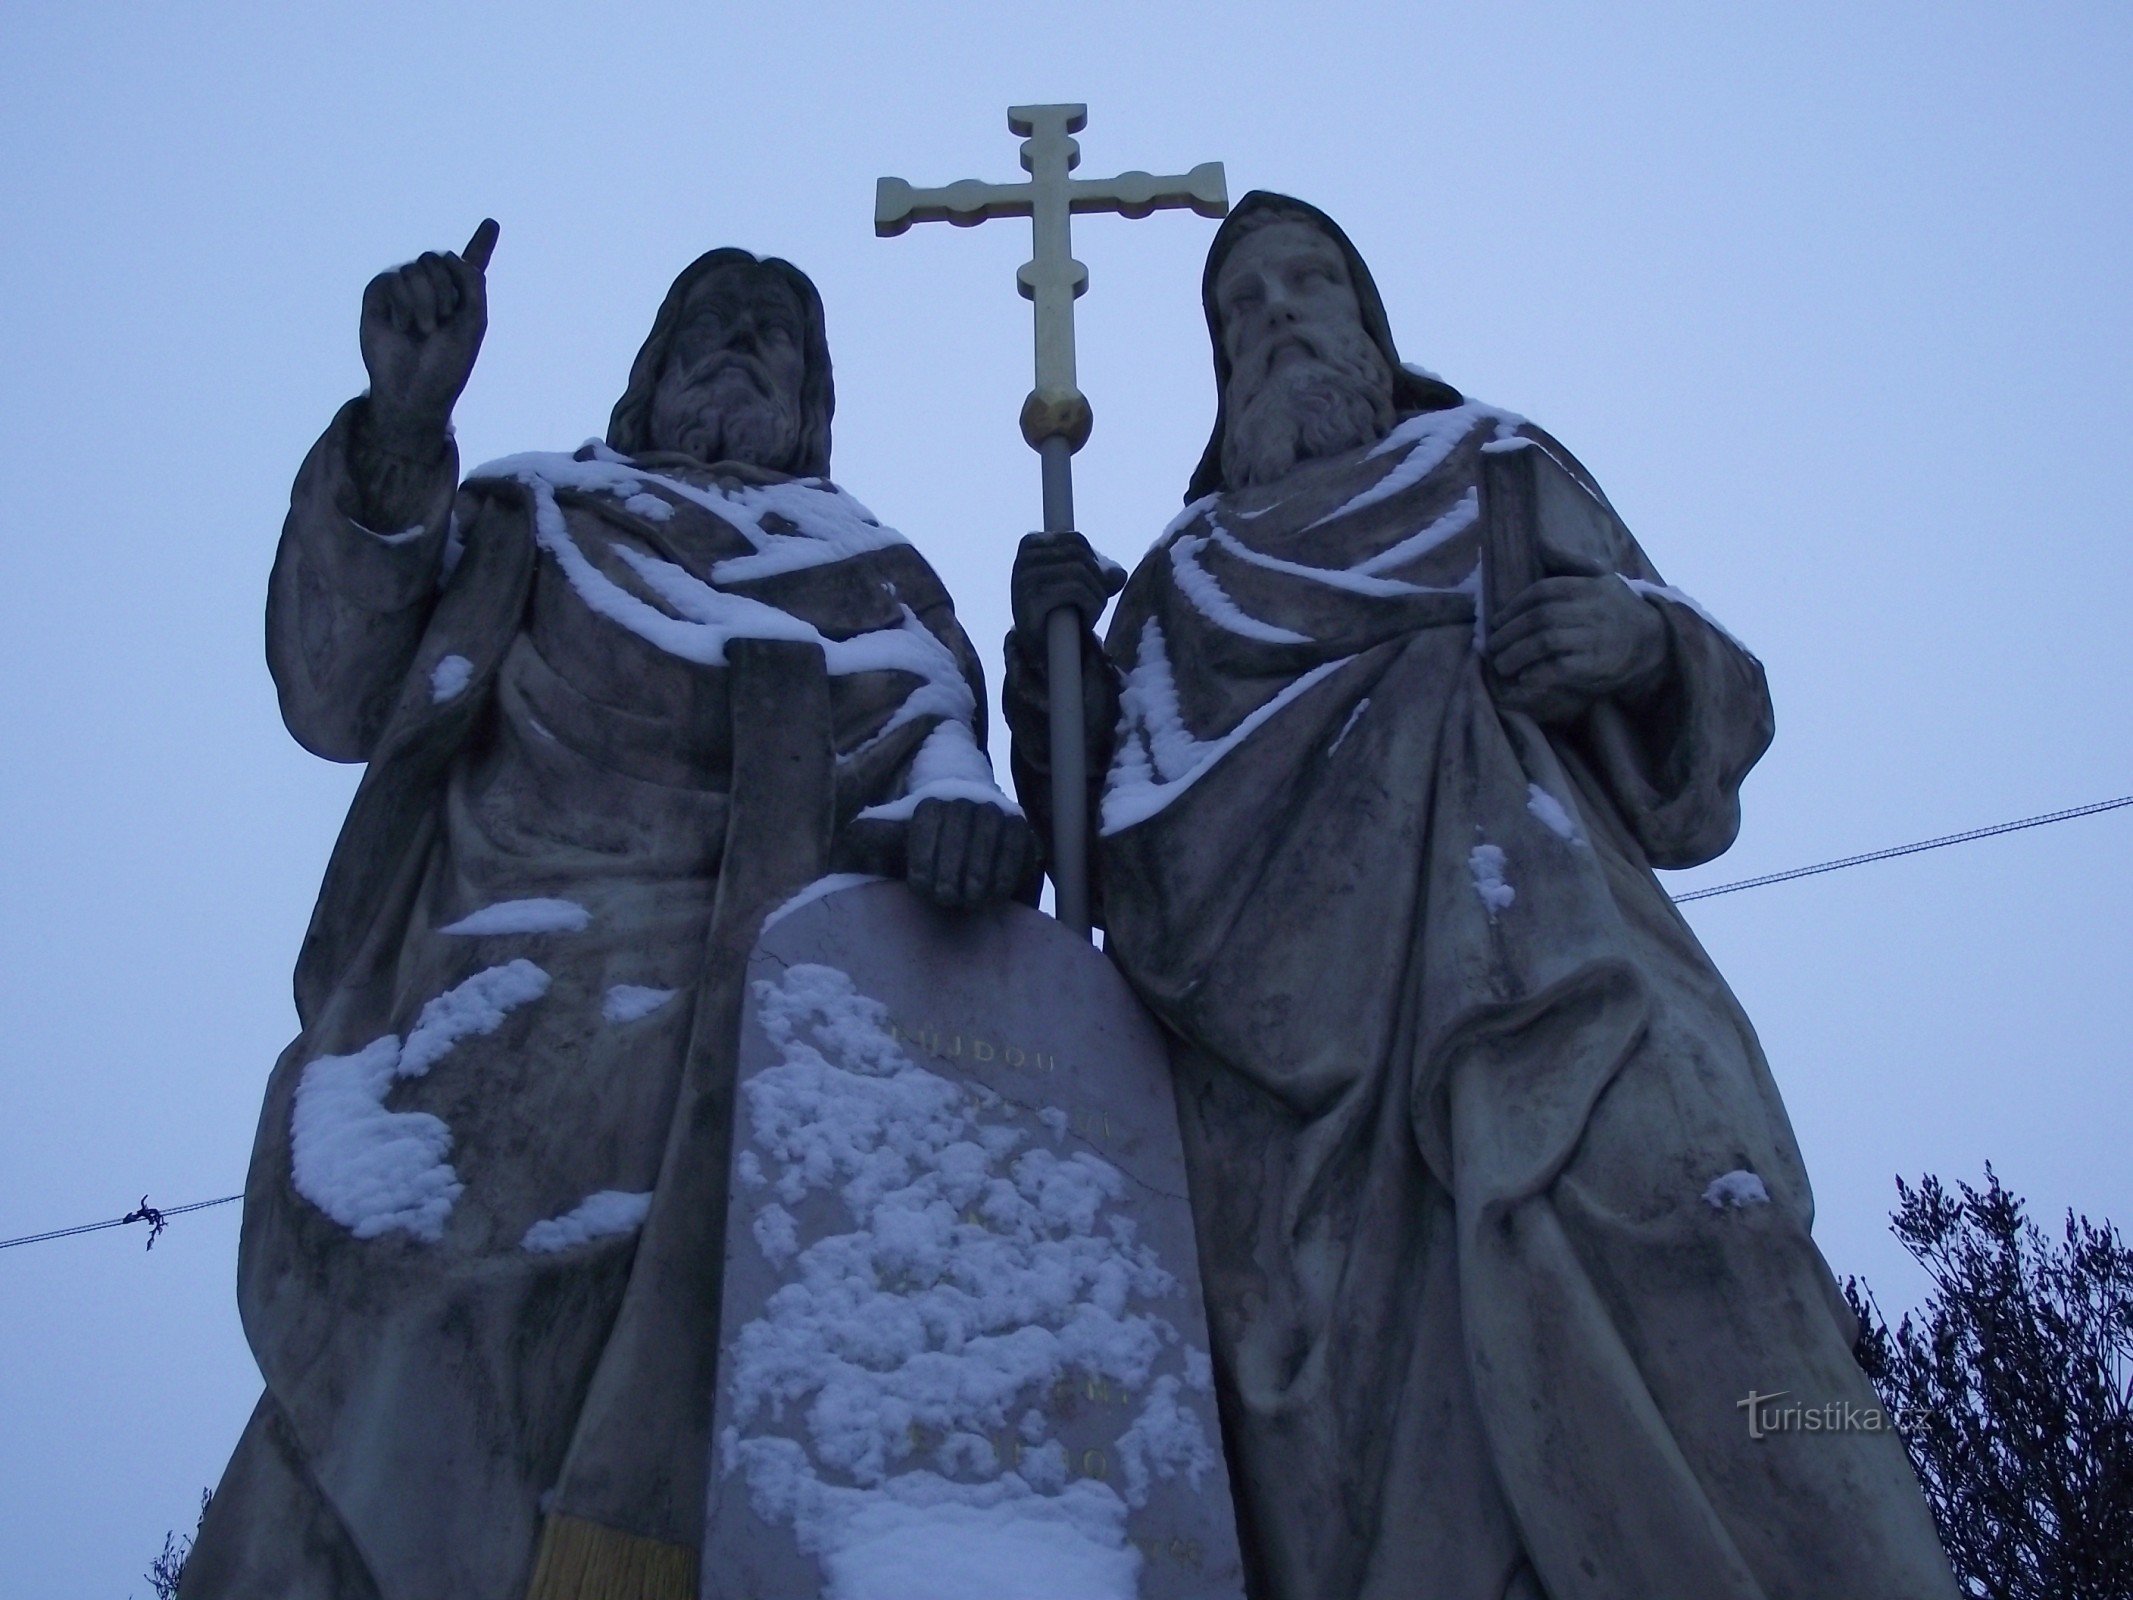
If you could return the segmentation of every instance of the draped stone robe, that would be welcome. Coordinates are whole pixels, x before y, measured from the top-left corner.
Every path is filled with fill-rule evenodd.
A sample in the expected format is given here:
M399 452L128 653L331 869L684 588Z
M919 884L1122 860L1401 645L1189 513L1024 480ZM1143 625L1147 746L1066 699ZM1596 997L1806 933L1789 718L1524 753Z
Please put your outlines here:
M1570 459L1520 419L1470 403L1410 417L1377 447L1302 467L1273 486L1198 500L1160 539L1124 591L1108 640L1116 717L1097 863L1108 949L1170 1031L1225 1424L1255 1600L1731 1600L1954 1594L1909 1463L1893 1433L1751 1435L1741 1401L1752 1390L1876 1410L1851 1349L1856 1327L1812 1241L1809 1182L1754 1030L1652 873L1714 858L1736 835L1739 784L1772 735L1760 664L1633 553L1625 577L1656 606L1667 636L1665 681L1645 704L1600 706L1573 727L1549 728L1494 703L1478 643L1480 449L1517 438ZM1024 803L1044 801L1030 663L1010 652L1008 706Z
M828 483L671 458L632 464L603 449L510 459L456 489L456 459L440 466L422 523L380 535L354 520L344 411L300 470L272 581L267 645L291 731L320 754L369 762L327 875L296 974L301 1032L270 1075L246 1196L239 1302L267 1389L219 1490L186 1575L185 1595L222 1600L517 1600L527 1581L537 1530L623 1290L668 1136L724 841L732 747L722 645L734 635L821 639L831 677L839 817L905 815L923 794L986 787L979 670L937 580L911 547ZM723 1221L704 1218L700 1248L722 1252Z

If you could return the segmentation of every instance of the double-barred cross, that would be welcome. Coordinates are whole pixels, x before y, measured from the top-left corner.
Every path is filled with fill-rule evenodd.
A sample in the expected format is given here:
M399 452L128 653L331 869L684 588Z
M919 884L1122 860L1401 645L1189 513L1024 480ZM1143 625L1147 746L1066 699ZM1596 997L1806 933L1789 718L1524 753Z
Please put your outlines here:
M1077 382L1072 304L1088 287L1088 269L1071 255L1070 218L1074 213L1117 212L1134 219L1162 209L1188 208L1205 217L1222 217L1228 209L1222 163L1203 163L1182 176L1160 177L1132 170L1105 181L1071 177L1081 157L1074 135L1087 124L1085 104L1010 107L1009 129L1024 138L1019 158L1029 180L1005 185L970 179L934 189L917 189L901 179L883 176L877 184L875 227L880 237L899 235L916 222L943 221L968 228L991 218L1029 216L1033 225L1033 256L1017 273L1020 292L1035 304L1035 385L1021 412L1021 432L1041 457L1045 532L1073 530L1071 458L1089 436L1093 413ZM1072 608L1061 608L1047 623L1052 725L1053 873L1058 918L1080 932L1088 929L1085 867L1086 799L1080 684L1080 622Z

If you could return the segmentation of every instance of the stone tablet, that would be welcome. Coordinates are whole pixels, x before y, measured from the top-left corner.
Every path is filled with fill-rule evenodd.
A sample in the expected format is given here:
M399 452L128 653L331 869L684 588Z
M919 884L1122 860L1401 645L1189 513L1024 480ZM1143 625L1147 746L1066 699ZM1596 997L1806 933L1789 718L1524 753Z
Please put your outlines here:
M707 1600L1236 1600L1242 1585L1167 1058L1157 1030L1107 959L1048 918L1014 904L962 916L934 910L899 884L873 883L797 902L769 923L752 957L740 1053L719 1376L702 1587Z

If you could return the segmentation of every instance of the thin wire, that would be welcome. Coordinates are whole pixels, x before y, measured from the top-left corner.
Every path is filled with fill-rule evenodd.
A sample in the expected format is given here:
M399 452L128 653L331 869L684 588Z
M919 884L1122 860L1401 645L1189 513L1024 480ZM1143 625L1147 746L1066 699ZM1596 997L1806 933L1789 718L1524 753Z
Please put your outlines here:
M1689 891L1671 898L1678 904L1746 890L2104 812L2133 805L2133 795L2121 797L1775 873ZM144 1220L151 1225L150 1246L168 1218L241 1200L241 1193L167 1208L148 1207L144 1196L142 1206L124 1217L0 1241L0 1250L124 1226Z
M242 1199L241 1193L229 1196L162 1208L143 1207L121 1218L81 1225L0 1241L0 1249L4 1249L118 1227L141 1221L150 1223L152 1234L160 1232L159 1220L233 1202Z
M1671 897L1679 904L1957 844L2133 805L2132 795L2081 806L1817 864L1690 891Z

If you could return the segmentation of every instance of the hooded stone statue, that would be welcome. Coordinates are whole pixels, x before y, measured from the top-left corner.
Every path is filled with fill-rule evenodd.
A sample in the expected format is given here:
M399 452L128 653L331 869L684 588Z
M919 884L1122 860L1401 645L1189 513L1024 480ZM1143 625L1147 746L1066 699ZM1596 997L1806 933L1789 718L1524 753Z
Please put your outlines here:
M1220 229L1203 282L1218 388L1218 421L1179 515L1126 584L1104 644L1085 643L1102 835L1093 857L1108 950L1168 1030L1214 1342L1216 1376L1253 1600L1791 1600L1955 1594L1909 1462L1850 1352L1857 1328L1812 1240L1809 1181L1754 1030L1653 873L1712 860L1736 836L1739 786L1773 734L1762 666L1622 536L1609 563L1563 561L1494 615L1483 615L1483 483L1491 459L1526 451L1600 522L1614 517L1586 471L1541 429L1401 364L1371 275L1339 228L1301 201L1254 193ZM1040 814L1047 796L1041 640L1019 626L1008 647L1008 708L1019 793ZM1107 590L1070 535L1019 560L1017 622ZM1861 1420L1852 1432L1763 1427L1742 1402L1774 1393Z
M701 1532L741 966L763 912L828 862L807 840L869 841L875 871L905 857L914 882L947 903L975 903L1013 886L1022 825L989 782L980 670L937 578L911 545L827 479L833 394L820 297L797 268L730 249L702 256L669 293L602 444L500 460L461 480L445 421L480 340L486 243L460 257L428 256L371 284L363 326L372 392L342 409L299 470L270 585L267 644L286 722L308 749L365 766L297 966L298 1035L270 1074L246 1194L238 1299L266 1389L211 1506L183 1580L187 1600L518 1600L540 1563L542 1595L695 1596ZM815 789L777 786L812 763L821 744Z

